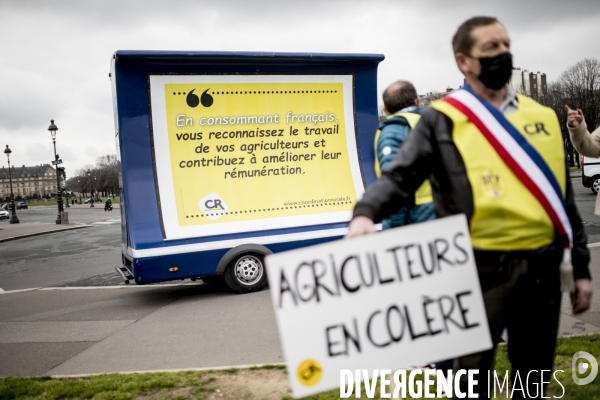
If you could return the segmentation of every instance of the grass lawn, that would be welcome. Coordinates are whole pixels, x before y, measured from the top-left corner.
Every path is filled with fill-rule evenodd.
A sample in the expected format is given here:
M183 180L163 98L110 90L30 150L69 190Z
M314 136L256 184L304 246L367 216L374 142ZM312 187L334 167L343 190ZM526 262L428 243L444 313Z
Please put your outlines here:
M173 373L110 374L80 378L51 378L47 377L25 378L8 377L0 380L0 400L17 399L120 399L241 399L293 399L289 396L287 379L283 366L265 366L257 368L214 371L193 371ZM585 351L597 357L600 355L600 335L594 335L571 338L558 339L555 370L564 370L556 374L564 388L564 397L562 388L552 379L546 396L567 399L587 400L600 399L600 376L586 386L579 386L574 383L571 376L571 363L573 354L579 351ZM498 372L509 370L506 346L499 346L495 368ZM339 399L339 389L329 391L307 397L303 400L330 400ZM365 391L361 390L362 398L366 398Z
M216 380L206 372L156 373L132 374L110 374L72 379L55 379L47 377L31 378L14 378L10 377L0 380L0 400L19 399L132 399L144 394L149 396L156 395L160 398L168 398L203 399L205 394L217 389L208 385ZM167 394L175 389L179 389L180 394L171 397ZM235 371L225 370L219 374L226 374Z

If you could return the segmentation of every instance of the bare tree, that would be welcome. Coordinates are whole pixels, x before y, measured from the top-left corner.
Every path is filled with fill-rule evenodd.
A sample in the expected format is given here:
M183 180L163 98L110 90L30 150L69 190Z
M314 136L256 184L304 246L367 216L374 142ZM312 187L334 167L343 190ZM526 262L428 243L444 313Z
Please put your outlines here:
M587 58L570 67L560 75L559 80L560 86L565 100L565 104L574 109L581 109L583 113L590 132L600 125L600 61L594 58Z
M567 120L565 104L574 109L581 109L584 115L590 132L600 124L600 62L594 58L588 58L574 64L561 74L556 82L549 84L546 93L540 93L536 96L531 96L537 101L551 108L556 112L560 125L566 152L568 156L569 165L580 167L579 155L572 146L566 126ZM522 88L517 92L527 95L532 95Z
M568 134L565 104L574 109L582 109L589 131L594 130L600 123L600 61L594 58L586 58L570 67L561 74L556 82L548 84L546 91L540 90L535 91L526 84L524 88L521 82L516 82L512 85L516 92L533 98L540 103L553 109L556 113L559 121L565 147L568 157L569 165L580 167L579 154L574 150Z
M67 181L70 188L77 189L85 197L90 196L97 191L106 195L118 191L118 176L115 187L113 181L109 177L112 175L117 175L116 155L107 155L97 159L96 166L86 165L83 168L76 171L74 176ZM88 170L90 173L88 177Z
M97 159L95 171L98 179L97 184L98 189L106 196L110 194L117 194L119 185L118 176L118 161L116 155L112 154L102 156Z

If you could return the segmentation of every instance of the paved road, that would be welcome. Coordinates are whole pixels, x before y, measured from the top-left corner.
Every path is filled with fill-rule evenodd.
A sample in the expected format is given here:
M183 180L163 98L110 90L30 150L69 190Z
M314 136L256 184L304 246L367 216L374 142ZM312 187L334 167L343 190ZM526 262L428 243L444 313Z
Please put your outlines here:
M122 279L115 273L114 268L120 261L120 211L105 212L101 207L93 208L68 208L70 223L75 224L91 224L93 228L65 232L14 241L7 244L0 244L2 255L0 259L0 288L6 291L36 287L61 286L101 286L122 284ZM586 228L589 243L600 243L600 216L593 215L596 197L590 190L582 186L580 177L572 180L578 207ZM44 223L53 222L56 218L56 207L37 207L27 210L18 210L19 219L24 223ZM0 226L8 224L8 220L0 220Z
M126 287L119 289L60 289L0 294L0 376L13 375L71 375L106 372L205 368L211 367L284 362L268 291L244 295L237 295L220 291L209 285L191 284L182 286Z
M135 286L115 288L53 288L0 294L0 376L13 375L76 375L97 373L208 368L284 362L268 289L254 294L236 295L205 284L186 284L182 285ZM568 301L564 299L560 330L561 335L600 332L600 316L598 311L589 312L576 318L570 315ZM600 262L594 262L592 273L600 277ZM600 310L600 296L595 296L593 310ZM600 259L600 247L592 250L595 261Z
M90 209L88 205L65 208L63 209L69 213L69 219L70 223L97 224L103 224L112 220L120 221L120 209L115 209L112 211L103 211L103 204ZM31 207L28 209L16 210L19 220L23 223L52 223L56 220L57 214L57 206L41 206L37 207ZM8 224L10 220L0 220L0 227L4 224Z
M120 261L121 236L119 211L106 212L101 209L78 209L71 207L69 213L70 224L91 224L91 228L56 233L17 240L0 244L0 288L5 291L37 287L68 285L75 286L117 285L123 282L113 269ZM18 216L22 224L44 223L53 222L56 218L56 207L34 207L27 210L18 210ZM8 224L8 220L3 220L0 225Z
M110 215L102 211L71 209L70 221L92 224L91 228L0 243L0 287L11 290L45 286L59 286L63 287L0 294L0 375L64 375L120 371L180 369L281 362L283 358L268 291L247 295L236 295L215 287L203 284L103 287L98 285L121 282L112 271L120 255L120 233L117 213ZM596 293L592 310L576 318L570 315L568 299L564 299L560 334L600 332L600 278L594 282ZM595 197L575 180L575 189L578 205L590 237L590 242L600 242L600 218L593 215ZM23 221L46 222L54 216L54 209L43 210L34 209L18 214ZM600 277L600 247L592 247L592 269L593 276ZM90 286L82 289L71 286Z

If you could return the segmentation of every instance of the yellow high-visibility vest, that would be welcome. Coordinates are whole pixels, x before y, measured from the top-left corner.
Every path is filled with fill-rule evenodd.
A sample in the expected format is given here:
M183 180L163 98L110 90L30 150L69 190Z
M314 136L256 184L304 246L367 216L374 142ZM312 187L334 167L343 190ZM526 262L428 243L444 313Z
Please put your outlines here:
M470 222L471 238L474 248L486 250L527 250L534 249L550 244L554 239L555 233L553 224L543 207L506 164L474 124L469 121L466 116L444 101L436 101L431 106L450 118L454 124L452 137L464 161L473 194L474 212ZM528 97L517 95L519 106L516 112L505 116L542 157L556 178L564 199L566 196L566 163L562 135L557 117L553 110L539 104Z

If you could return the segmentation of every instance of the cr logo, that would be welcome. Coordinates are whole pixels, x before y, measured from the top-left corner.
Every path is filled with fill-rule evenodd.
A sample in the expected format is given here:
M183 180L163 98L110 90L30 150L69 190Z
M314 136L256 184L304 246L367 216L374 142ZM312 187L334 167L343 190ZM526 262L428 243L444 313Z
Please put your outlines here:
M529 134L538 134L542 132L549 136L550 134L546 131L543 123L539 122L540 123L530 124L526 124L524 127L525 132Z
M222 205L222 200L220 199L216 199L212 200L210 199L205 201L205 207L208 209L214 209L218 208L222 210L225 208Z
M202 212L205 217L210 220L214 220L218 219L222 217L228 213L228 206L226 202L216 193L212 192L200 199L198 203L198 207Z

